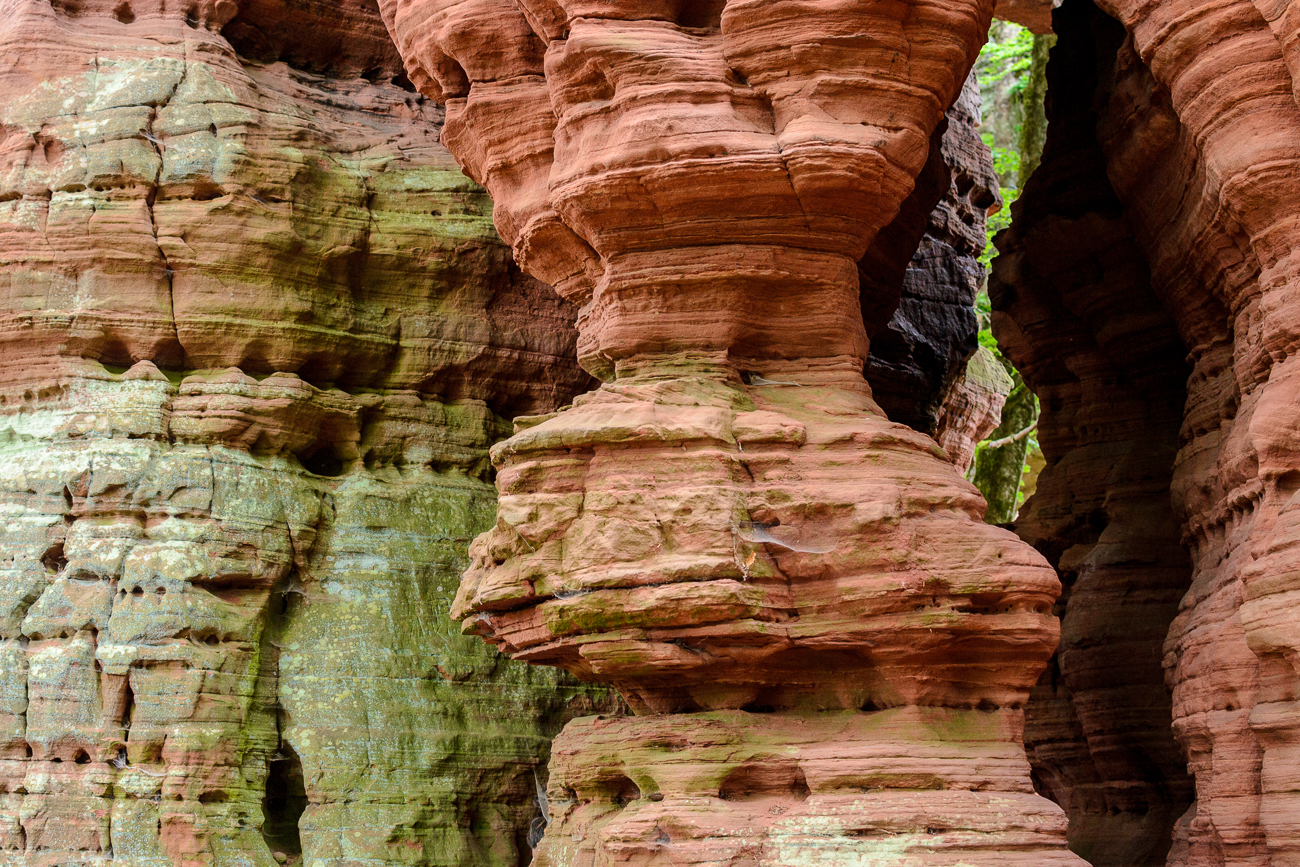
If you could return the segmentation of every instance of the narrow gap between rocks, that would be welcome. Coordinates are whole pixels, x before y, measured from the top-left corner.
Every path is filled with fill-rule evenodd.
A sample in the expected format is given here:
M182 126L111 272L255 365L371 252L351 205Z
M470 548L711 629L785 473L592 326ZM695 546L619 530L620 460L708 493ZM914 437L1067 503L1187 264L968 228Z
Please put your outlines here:
M300 859L302 851L299 823L308 803L301 760L292 747L282 741L277 752L268 763L268 774L263 802L264 820L262 836L273 853L282 853L291 865Z

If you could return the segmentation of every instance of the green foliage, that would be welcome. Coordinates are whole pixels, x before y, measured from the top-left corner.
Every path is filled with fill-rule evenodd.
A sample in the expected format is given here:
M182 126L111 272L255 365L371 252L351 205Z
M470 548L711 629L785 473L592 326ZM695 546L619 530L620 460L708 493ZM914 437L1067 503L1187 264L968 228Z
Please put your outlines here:
M1017 97L1023 90L1027 80L1025 74L1030 68L1034 38L1030 31L1014 23L998 21L990 33L990 38L984 47L976 64L977 78L982 91L990 89L999 81L1006 80L1011 83L1010 94Z
M993 352L996 357L1003 359L996 341L991 332L991 303L986 288L981 288L976 297L975 308L979 326L978 341L981 346Z
M1037 162L1037 153L1023 153L1027 112L1041 114L1040 102L1042 89L1031 86L1035 76L1035 37L1030 31L1009 22L995 21L975 68L985 110L980 136L991 151L1002 207L986 221L986 245L980 260L987 271L997 253L992 239L1011 224L1011 206L1019 197L1024 178ZM1038 415L1037 399L1024 387L1009 360L1002 355L991 331L991 307L986 286L976 296L976 311L979 321L978 343L996 355L1019 385L1005 407L1001 425L991 438L978 445L970 476L991 503L990 517L998 510L998 520L1010 520L1024 501L1024 483L1035 471L1030 458L1039 452L1036 428L1019 440L989 452L989 441L1015 435L1033 423Z
M980 260L987 269L996 253L992 238L1010 224L1012 203L1017 199L1022 181L1020 143L1024 119L1022 99L1032 71L1034 35L1024 28L1009 22L995 21L990 31L990 36L977 61L975 69L984 104L985 120L981 130L981 137L991 150L1003 206L987 220L987 243Z

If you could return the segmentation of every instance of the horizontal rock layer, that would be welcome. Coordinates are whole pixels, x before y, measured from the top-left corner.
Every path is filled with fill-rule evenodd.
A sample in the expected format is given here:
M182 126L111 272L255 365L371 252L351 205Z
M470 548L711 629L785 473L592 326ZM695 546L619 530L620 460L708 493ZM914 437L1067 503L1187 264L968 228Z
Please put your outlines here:
M625 863L647 863L666 858L676 863L790 865L845 863L1078 864L1058 847L1065 820L1053 806L1033 793L1019 744L1019 713L912 707L866 714L854 713L756 716L735 710L704 714L581 720L566 727L554 746L549 804L555 822L570 833L550 838L535 862L540 866L590 862L601 851ZM1007 812L1018 816L1009 828ZM997 790L996 799L980 793Z
M1051 63L1053 122L1042 184L1031 180L994 285L995 331L1045 400L1044 451L1050 461L1023 532L1041 546L1059 551L1058 566L1076 581L1065 611L1059 682L1041 711L1034 751L1051 777L1043 783L1071 802L1076 841L1103 855L1095 863L1160 863L1170 818L1184 799L1181 771L1156 739L1155 660L1160 654L1172 697L1172 729L1195 781L1195 801L1175 825L1168 863L1175 865L1286 864L1300 853L1294 807L1298 775L1293 749L1297 684L1293 605L1294 496L1300 473L1294 378L1297 311L1294 212L1300 175L1300 126L1289 30L1283 8L1247 2L1101 3L1120 24L1072 3L1056 14L1062 41Z
M589 381L573 362L572 308L516 269L491 227L491 204L438 143L441 110L402 86L400 67L374 6L335 4L106 4L22 0L0 9L0 44L13 60L0 75L0 342L9 373L0 389L0 658L0 847L14 863L251 864L520 863L536 838L536 771L565 715L613 707L605 694L502 659L461 634L447 615L469 538L491 524L494 501L487 450L516 412L548 411Z

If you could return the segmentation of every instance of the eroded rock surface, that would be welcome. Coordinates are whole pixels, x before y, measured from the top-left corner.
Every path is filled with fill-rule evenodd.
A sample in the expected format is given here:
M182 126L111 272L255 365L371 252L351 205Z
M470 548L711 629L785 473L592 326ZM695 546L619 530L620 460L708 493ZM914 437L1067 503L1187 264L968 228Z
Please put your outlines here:
M984 278L984 267L978 260L986 248L986 214L999 205L991 155L979 136L980 95L973 73L932 139L930 153L912 191L890 223L878 233L859 263L860 298L871 349L864 371L874 397L891 419L935 436L946 446L942 431L961 432L977 442L990 430L985 421L990 409L995 420L1001 405L992 395L998 391L990 377L971 372L991 395L978 402L989 404L984 412L943 411L950 394L975 349L978 325L973 308L976 294ZM962 469L969 460L954 454L954 460Z
M438 143L441 110L407 89L376 8L365 4L277 4L72 3L18 0L0 5L0 341L7 367L0 393L0 726L0 846L10 863L251 864L516 864L528 859L530 826L538 823L534 772L564 714L593 707L589 691L546 671L508 662L460 633L447 616L468 539L491 523L495 506L486 453L515 413L553 409L589 381L573 362L572 308L516 269L490 226L491 204Z
M996 261L990 293L1001 308L1016 291L1014 332L997 313L996 333L1038 395L1042 410L1037 435L1048 461L1034 496L1022 510L1016 529L1055 564L1067 589L1058 609L1063 616L1061 649L1029 703L1026 744L1043 788L1071 812L1071 845L1095 865L1164 864L1175 823L1193 799L1184 759L1172 737L1170 703L1161 666L1161 647L1191 573L1173 518L1168 488L1185 396L1185 351L1162 301L1154 294L1148 269L1110 185L1090 108L1098 80L1092 23L1073 6L1057 15L1063 29L1049 69L1052 98L1049 140L1041 169L1029 180L1011 232L998 238L1006 254ZM1095 12L1103 47L1115 51L1123 30Z
M1049 68L1052 116L1042 168L1028 186L993 282L995 332L1044 400L1040 441L1049 460L1021 531L1056 562L1070 589L1057 665L1031 706L1029 740L1044 786L1071 809L1073 844L1099 864L1161 864L1182 865L1282 865L1299 858L1296 742L1295 517L1300 464L1295 397L1297 286L1295 207L1300 193L1300 122L1285 6L1220 1L1100 4L1114 20L1072 1L1056 14L1059 44ZM1168 743L1159 662L1171 691L1172 730L1182 755ZM1186 792L1183 767L1194 776L1194 792Z
M615 722L583 721L563 733L549 788L552 821L537 863L819 863L835 858L1077 865L1063 845L1064 823L1056 808L1032 793L1020 744L1021 708L1056 640L1054 573L1032 549L981 520L983 503L931 439L885 417L860 373L869 354L857 264L913 191L945 111L957 98L990 20L987 4L925 4L902 10L870 3L630 3L385 0L381 7L416 86L447 105L446 141L460 163L494 195L497 226L523 266L580 306L578 358L605 383L560 413L517 420L515 436L493 448L501 499L495 528L476 539L454 613L510 655L616 685L639 715ZM838 779L820 763L850 737L856 744Z

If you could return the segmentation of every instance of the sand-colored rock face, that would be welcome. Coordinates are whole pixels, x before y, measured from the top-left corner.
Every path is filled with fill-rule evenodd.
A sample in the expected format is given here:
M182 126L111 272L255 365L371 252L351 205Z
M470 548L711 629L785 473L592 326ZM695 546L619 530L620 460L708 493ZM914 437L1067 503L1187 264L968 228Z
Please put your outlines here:
M1019 743L1021 708L1056 640L1056 576L1033 550L980 520L983 504L930 439L885 418L861 376L868 346L859 297L858 262L910 193L942 114L959 95L992 8L958 3L911 5L731 2L714 4L394 0L380 4L415 84L447 104L447 145L497 201L496 223L525 268L579 304L579 359L606 382L560 413L517 420L515 436L493 448L500 496L496 527L476 540L454 611L468 626L513 656L617 685L639 716L567 728L551 772L549 829L538 855L540 864L633 863L783 864L888 858L983 863L1079 863L1062 847L1064 824L1054 807L1032 794ZM822 762L852 739L857 750L835 774Z
M529 826L537 820L534 772L564 714L593 708L587 690L493 654L446 618L469 539L493 521L486 448L509 428L503 416L552 408L588 381L573 363L572 309L515 268L490 226L491 204L437 143L440 111L390 80L401 73L375 8L349 4L279 4L303 30L270 27L267 7L165 3L76 4L23 0L0 4L0 340L5 366L0 402L0 844L9 864L275 865L277 858L314 864L516 864L527 860ZM331 34L348 33L349 60L323 75ZM266 62L238 56L232 41Z
M995 330L1045 400L1043 446L1049 460L1025 530L1075 581L1065 612L1057 688L1036 735L1037 702L1031 702L1029 737L1059 796L1069 799L1076 839L1098 864L1163 863L1174 865L1283 865L1299 859L1296 742L1295 516L1298 472L1296 379L1296 206L1300 199L1300 119L1285 6L1239 2L1130 4L1105 2L1102 16L1086 5L1067 4L1056 16L1062 42L1052 60L1053 112L1042 184L1027 186L1017 225L994 279ZM1161 660L1171 694L1172 729L1182 756L1162 737L1169 720L1155 689ZM1194 778L1194 793L1183 784L1183 762Z

